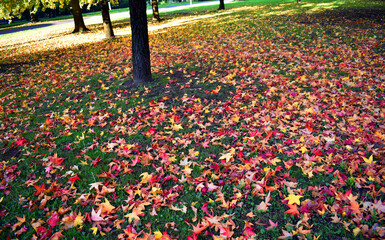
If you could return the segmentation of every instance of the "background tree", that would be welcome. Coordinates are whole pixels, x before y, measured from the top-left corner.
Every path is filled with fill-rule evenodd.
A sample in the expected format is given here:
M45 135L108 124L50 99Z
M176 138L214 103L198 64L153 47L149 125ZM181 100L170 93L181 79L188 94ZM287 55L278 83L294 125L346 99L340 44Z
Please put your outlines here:
M159 13L158 2L158 0L152 0L152 4L153 16L153 20L155 20L159 22L161 21Z
M224 0L220 0L220 2L218 10L224 10L225 8Z
M112 23L110 17L109 11L108 0L101 0L100 3L102 16L105 35L106 38L113 38L114 36L113 28L112 27Z
M152 81L151 73L150 56L149 45L148 30L146 8L146 0L129 0L130 17L132 36L132 51L133 73L133 85L138 85L147 83Z
M75 27L73 31L73 33L89 31L89 30L85 25L81 10L79 0L71 0L71 8L74 20Z

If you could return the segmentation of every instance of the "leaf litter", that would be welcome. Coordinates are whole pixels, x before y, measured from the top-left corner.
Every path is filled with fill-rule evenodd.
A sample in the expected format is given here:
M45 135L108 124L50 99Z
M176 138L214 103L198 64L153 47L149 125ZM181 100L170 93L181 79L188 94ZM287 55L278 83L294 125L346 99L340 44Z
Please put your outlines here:
M384 159L385 73L383 52L377 50L384 45L383 17L350 19L354 24L345 24L347 19L331 10L318 15L258 16L259 9L245 8L228 15L221 15L149 35L155 83L138 89L125 89L132 70L129 37L40 52L1 59L1 65L10 64L1 76L0 109L1 192L0 209L1 236L44 239L77 238L80 231L89 236L96 235L122 239L233 238L327 238L340 236L370 238L385 237ZM325 24L329 18L334 24Z

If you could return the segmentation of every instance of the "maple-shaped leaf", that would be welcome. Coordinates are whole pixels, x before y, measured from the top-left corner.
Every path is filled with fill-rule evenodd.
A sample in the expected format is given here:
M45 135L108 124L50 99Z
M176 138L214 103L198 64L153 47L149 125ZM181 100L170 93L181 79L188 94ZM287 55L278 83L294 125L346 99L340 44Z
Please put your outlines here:
M59 240L59 239L64 237L64 235L62 233L63 230L61 230L59 231L54 233L49 239L50 240Z
M100 185L103 185L103 183L101 182L96 182L88 185L92 186L88 189L91 190L95 188L97 191Z
M208 140L207 140L203 142L202 145L203 148L208 148L209 146L210 141Z
M253 215L255 214L251 211L252 212L247 213L246 216L252 218L253 218L258 215Z
M24 223L25 223L25 216L21 217L17 217L16 215L16 219L19 221L13 225L12 226L12 231L14 231Z
M293 237L293 234L288 232L284 230L282 231L283 233L283 235L277 238L280 239L286 239L290 237L290 238Z
M223 237L225 237L225 239L231 239L231 238L234 233L234 232L230 230L229 226L225 225L226 224L221 224L219 227L220 232L220 236Z
M162 232L161 232L158 230L154 232L155 238L156 239L161 239L163 236Z
M373 156L372 154L369 158L363 157L363 159L365 162L365 163L369 164L373 164L377 162L375 161L373 161Z
M175 131L179 131L179 130L183 129L182 125L178 124L173 124L175 125L172 125L171 129Z
M214 185L213 183L209 183L208 185L207 183L207 187L208 191L214 191L219 188L217 187L219 186Z
M267 211L268 207L272 205L269 203L270 199L270 192L269 192L265 199L266 200L262 202L258 205L257 206L257 210L263 211Z
M61 158L57 156L57 153L55 153L54 156L50 157L48 157L49 161L54 165L61 165L64 160L64 158Z
M361 213L360 206L359 208L359 203L354 200L352 201L350 201L350 205L349 209L353 212L351 213L357 214Z
M81 180L78 176L77 174L73 175L75 176L69 177L69 179L67 183L71 183L71 185L77 180Z
M136 239L136 238L138 235L135 229L129 225L129 226L126 227L128 228L123 230L124 232L128 237L128 239Z
M101 207L103 215L104 214L110 214L115 208L115 207L111 205L107 198L105 198L105 202L100 204L99 203L99 207Z
M233 155L233 153L229 152L230 153L222 154L222 156L218 159L223 160L221 159L226 159L226 162L229 162L231 159Z
M89 229L93 230L92 231L93 235L96 235L98 230L98 228L96 226Z
M49 226L53 228L54 227L58 225L58 221L60 220L59 218L59 214L56 212L54 212L51 216L47 221L47 222L49 225Z
M66 208L60 207L59 208L57 212L60 214L58 215L63 215L67 212L71 210L71 208L70 207Z
M83 224L83 220L84 216L81 216L81 213L77 214L76 212L73 212L68 216L63 217L62 222L65 225L62 228L65 230L69 229L73 227L81 226Z
M268 207L269 206L272 204L268 203L267 203L263 201L264 202L262 202L258 205L257 206L257 210L262 211L267 211Z
M147 173L149 172L145 172L140 175L142 178L142 179L141 183L144 184L148 183L149 181L152 177L153 176Z
M101 212L101 208L99 208L98 212L95 212L93 208L91 214L91 220L95 222L101 221L105 221L103 220L105 219L100 216Z
M276 223L275 223L269 219L269 224L271 225L265 228L266 230L270 230L273 229L273 228L278 226L278 222Z
M304 197L302 196L293 194L289 194L289 196L284 199L289 201L288 204L290 205L295 204L300 205L300 198Z
M339 223L341 220L342 219L338 217L336 213L335 214L332 218L331 216L332 221L331 222L335 223Z
M17 146L19 146L26 145L27 141L25 139L21 138L19 139L15 142L16 147Z
M247 227L249 228L245 228L243 233L247 238L248 239L252 239L252 237L256 235L256 234L251 227Z
M359 234L361 230L359 230L361 229L357 227L353 229L353 233L355 237Z
M127 217L129 222L130 223L131 223L133 219L138 220L139 222L140 218L138 218L142 216L145 214L141 211L144 210L144 205L140 205L140 206L134 208L131 213L125 215L124 217Z
M204 230L208 227L208 225L204 225L199 222L197 225L197 226L192 225L193 229L193 234L198 235Z
M33 186L35 187L36 191L34 194L34 195L38 196L46 190L45 187L45 183L44 183L40 186L34 184Z
M292 205L288 204L288 206L290 209L284 212L290 214L291 216L295 215L299 215L299 211L298 210L297 205Z
M377 201L373 204L372 203L372 207L378 211L380 213L385 213L385 204L381 202L383 201L381 200L377 200L379 201L375 200Z

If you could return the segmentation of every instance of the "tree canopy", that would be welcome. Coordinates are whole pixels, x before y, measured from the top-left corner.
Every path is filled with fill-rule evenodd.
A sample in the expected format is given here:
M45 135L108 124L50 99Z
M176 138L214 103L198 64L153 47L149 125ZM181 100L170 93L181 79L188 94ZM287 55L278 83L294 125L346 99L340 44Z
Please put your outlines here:
M20 17L24 11L29 10L32 12L36 12L40 7L43 11L48 8L52 9L59 8L63 8L71 2L70 0L0 0L0 19L9 19L13 17ZM86 5L90 6L98 4L101 0L79 0L81 6ZM111 1L112 3L116 3L118 1Z

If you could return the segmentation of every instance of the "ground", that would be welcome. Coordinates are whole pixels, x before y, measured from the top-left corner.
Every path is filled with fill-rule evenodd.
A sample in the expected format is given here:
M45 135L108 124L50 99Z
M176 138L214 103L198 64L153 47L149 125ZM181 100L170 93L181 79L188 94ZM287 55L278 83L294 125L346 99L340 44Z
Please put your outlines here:
M176 18L175 24L173 16L163 23L170 25L150 32L150 42L154 83L137 88L128 88L132 70L131 62L130 35L122 35L112 40L83 40L101 34L96 25L91 33L63 36L59 34L56 39L65 38L73 44L63 47L44 37L15 46L8 41L8 47L2 49L1 69L0 112L0 172L1 176L0 211L1 238L78 239L100 238L145 239L345 239L384 238L385 190L384 186L385 136L384 3L355 1L303 2L299 4L295 2L250 6L218 12L203 12ZM37 43L41 48L29 48Z

